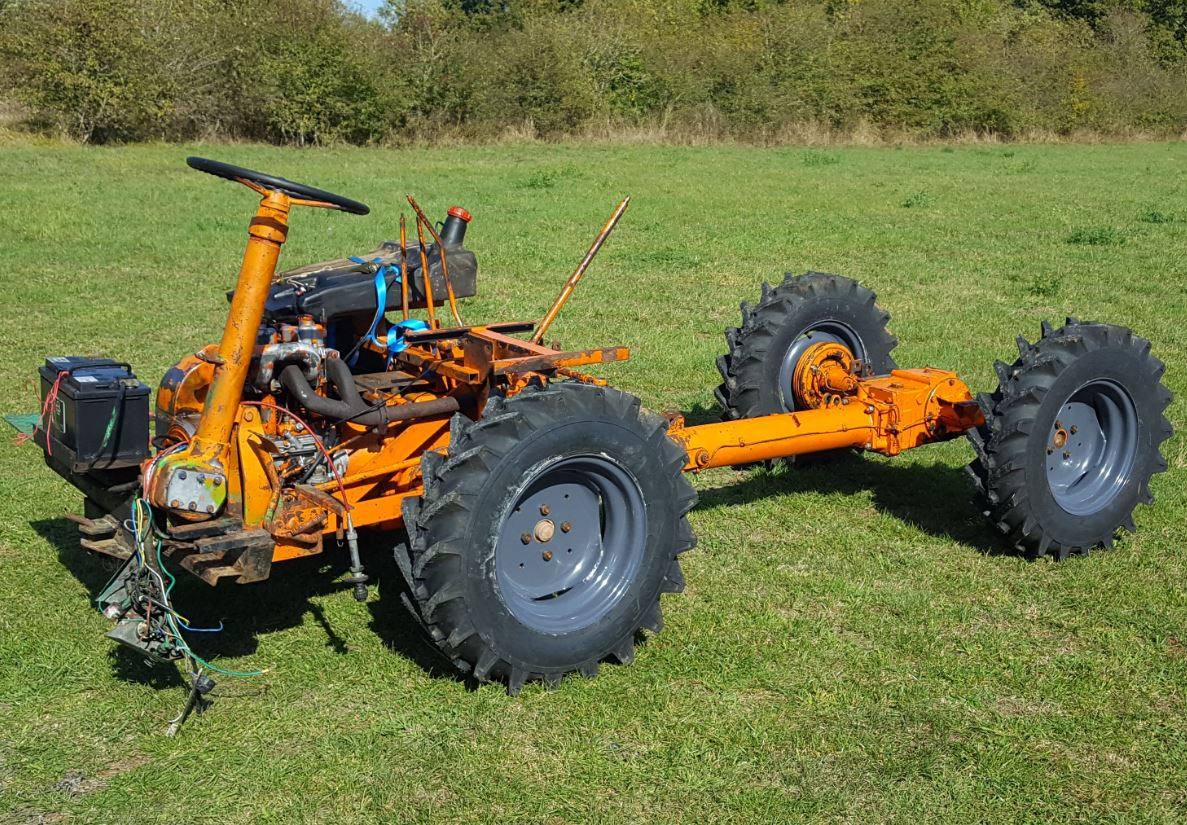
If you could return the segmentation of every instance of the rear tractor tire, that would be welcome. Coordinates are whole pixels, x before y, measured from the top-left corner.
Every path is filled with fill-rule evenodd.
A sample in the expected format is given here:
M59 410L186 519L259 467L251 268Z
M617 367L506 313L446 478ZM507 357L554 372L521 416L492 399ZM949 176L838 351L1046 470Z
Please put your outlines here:
M726 421L797 410L792 383L795 367L803 353L816 342L842 343L862 364L863 376L887 374L897 366L890 354L898 341L886 330L890 315L877 305L875 293L846 277L810 271L802 275L787 274L782 283L773 288L763 282L760 302L753 306L746 302L741 303L742 326L725 330L728 352L716 361L723 380L715 393Z
M773 288L764 282L759 303L753 306L746 302L741 303L742 326L724 330L729 352L717 359L717 366L723 380L715 393L726 421L801 410L794 395L793 380L799 360L812 345L823 342L842 343L861 363L863 376L887 374L897 366L890 354L898 342L887 330L890 314L877 305L875 293L846 277L812 271L802 275L787 274L782 283ZM798 457L799 461L825 458L849 452L842 450Z
M1124 327L1069 319L1057 330L1044 321L1041 336L1033 345L1019 337L1019 358L1009 365L997 361L998 390L978 397L987 423L967 433L978 455L968 467L985 515L1013 548L1034 559L1049 553L1061 560L1102 546L1110 548L1119 529L1136 530L1132 515L1138 504L1154 502L1148 485L1153 475L1168 468L1159 447L1173 432L1163 413L1173 397L1161 381L1165 366L1150 353L1150 343Z
M639 400L618 390L579 383L560 383L526 389L509 398L491 398L478 422L454 416L448 456L427 452L422 459L424 495L405 502L404 517L410 540L408 548L397 548L397 562L410 582L410 606L434 642L456 667L481 682L502 680L513 695L532 679L555 687L567 672L595 675L602 659L631 662L639 630L661 630L660 593L682 591L684 583L677 556L696 545L686 516L697 497L682 472L687 456L667 437L665 420L640 408Z

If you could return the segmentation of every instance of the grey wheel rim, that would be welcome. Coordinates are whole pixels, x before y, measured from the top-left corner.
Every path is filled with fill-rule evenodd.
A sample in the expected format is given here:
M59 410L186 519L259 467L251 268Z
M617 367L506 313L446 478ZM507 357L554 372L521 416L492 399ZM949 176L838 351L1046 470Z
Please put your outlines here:
M497 582L503 603L518 621L539 632L557 634L582 629L600 620L619 602L635 579L644 557L647 533L646 508L638 483L626 469L607 456L581 455L546 463L531 473L505 513L498 532L495 556Z
M859 336L850 326L838 321L822 321L799 333L781 359L778 380L779 398L783 411L790 412L796 410L794 391L794 379L796 367L808 348L819 343L828 342L842 344L858 359L865 360L865 349Z
M1128 392L1117 382L1102 379L1084 384L1062 405L1048 435L1046 462L1046 476L1052 494L1059 506L1072 515L1090 516L1104 509L1116 499L1130 478L1136 458L1138 442L1138 419L1136 407Z

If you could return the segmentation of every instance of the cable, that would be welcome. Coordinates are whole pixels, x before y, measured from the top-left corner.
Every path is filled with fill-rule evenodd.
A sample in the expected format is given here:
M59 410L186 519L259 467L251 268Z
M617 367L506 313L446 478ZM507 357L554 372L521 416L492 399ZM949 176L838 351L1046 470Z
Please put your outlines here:
M304 428L314 440L316 445L326 459L333 476L338 485L344 510L348 513L353 509L349 502L342 477L331 455L314 429L298 415L292 411L278 405L262 401L241 401L242 405L272 409L280 413L288 415Z

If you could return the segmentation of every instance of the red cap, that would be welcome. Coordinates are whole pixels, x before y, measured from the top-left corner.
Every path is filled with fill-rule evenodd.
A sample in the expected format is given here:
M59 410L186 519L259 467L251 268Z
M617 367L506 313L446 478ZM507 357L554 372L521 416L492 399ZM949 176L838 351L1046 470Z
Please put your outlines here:
M468 211L459 206L454 206L449 209L447 213L450 216L458 218L467 223L471 221L472 217Z

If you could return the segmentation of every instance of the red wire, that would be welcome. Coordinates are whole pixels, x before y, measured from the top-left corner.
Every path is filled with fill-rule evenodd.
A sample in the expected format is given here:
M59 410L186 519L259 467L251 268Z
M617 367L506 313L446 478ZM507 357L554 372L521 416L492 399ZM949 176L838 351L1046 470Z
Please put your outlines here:
M49 456L52 456L52 438L50 434L49 427L45 426L59 392L61 381L70 374L68 371L60 371L46 396L41 415L34 429L34 434L39 430L43 430L46 434L46 451Z
M269 402L255 401L242 401L241 404L245 406L254 406L272 409L289 416L304 427L307 432L315 439L315 443L327 461L341 493L343 506L348 513L353 509L348 500L343 480L336 466L332 457L317 434L302 418L292 411Z

